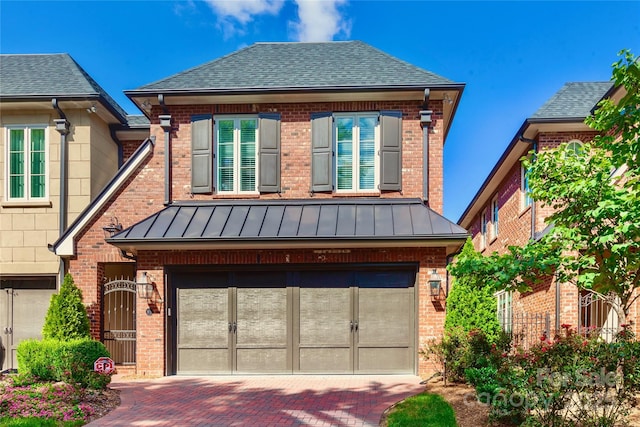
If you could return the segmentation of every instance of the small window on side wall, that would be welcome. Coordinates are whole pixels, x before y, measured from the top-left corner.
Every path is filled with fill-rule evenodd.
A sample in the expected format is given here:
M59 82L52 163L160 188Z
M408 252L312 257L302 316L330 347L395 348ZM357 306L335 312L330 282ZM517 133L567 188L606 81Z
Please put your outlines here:
M485 249L487 244L487 218L486 211L483 211L481 215L481 249Z
M491 219L493 231L493 238L494 238L498 237L499 231L499 207L497 198L492 200L491 207Z
M532 200L530 191L529 182L528 171L521 162L521 183L522 205L522 210L528 207L532 204Z
M571 155L575 155L578 156L582 154L583 150L583 145L582 141L575 139L573 139L567 143L565 150L566 150L567 154Z
M497 313L498 321L501 327L504 331L508 333L512 331L513 318L512 301L512 292L501 291L495 294L497 301Z

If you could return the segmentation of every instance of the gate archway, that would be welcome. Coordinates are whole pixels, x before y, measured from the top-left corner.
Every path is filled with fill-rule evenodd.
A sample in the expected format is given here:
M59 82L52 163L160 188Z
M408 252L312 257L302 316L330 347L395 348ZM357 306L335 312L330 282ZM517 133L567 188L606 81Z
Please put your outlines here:
M115 363L121 365L132 365L136 363L136 282L122 278L103 284L103 342L109 351Z

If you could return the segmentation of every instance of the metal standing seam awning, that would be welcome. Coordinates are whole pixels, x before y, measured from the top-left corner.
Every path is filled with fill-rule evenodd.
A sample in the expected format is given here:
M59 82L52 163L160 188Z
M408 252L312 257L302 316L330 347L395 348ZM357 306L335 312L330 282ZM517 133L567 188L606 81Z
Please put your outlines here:
M447 254L456 251L468 236L467 231L424 205L420 199L366 199L226 200L206 202L177 202L105 240L121 249L134 253L139 250L212 249L360 248L383 247L447 247Z

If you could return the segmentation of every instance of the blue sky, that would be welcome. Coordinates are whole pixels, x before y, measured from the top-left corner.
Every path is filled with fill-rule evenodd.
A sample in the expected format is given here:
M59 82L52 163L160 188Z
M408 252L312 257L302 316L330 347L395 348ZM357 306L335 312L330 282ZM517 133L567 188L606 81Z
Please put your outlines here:
M406 61L467 85L445 146L445 216L456 221L522 123L567 81L608 81L618 50L628 48L640 55L640 1L612 2L582 1L560 2L553 1L447 2L419 1L298 0L118 1L2 1L0 5L0 53L68 53L130 113L140 113L122 93L229 53L258 41L361 40Z

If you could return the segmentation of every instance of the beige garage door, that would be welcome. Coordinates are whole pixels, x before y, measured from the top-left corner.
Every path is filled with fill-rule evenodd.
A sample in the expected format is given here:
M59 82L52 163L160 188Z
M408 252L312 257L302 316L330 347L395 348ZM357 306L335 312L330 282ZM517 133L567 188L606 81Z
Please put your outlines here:
M268 272L260 273L261 279L244 280L241 274L229 273L227 283L238 286L189 288L187 277L179 279L179 286L176 290L176 374L277 373L317 373L346 374L385 373L394 374L415 372L415 308L413 274L405 272L320 272L314 271L275 275L270 281ZM202 285L207 279L200 278L194 281ZM257 286L248 283L262 281Z

